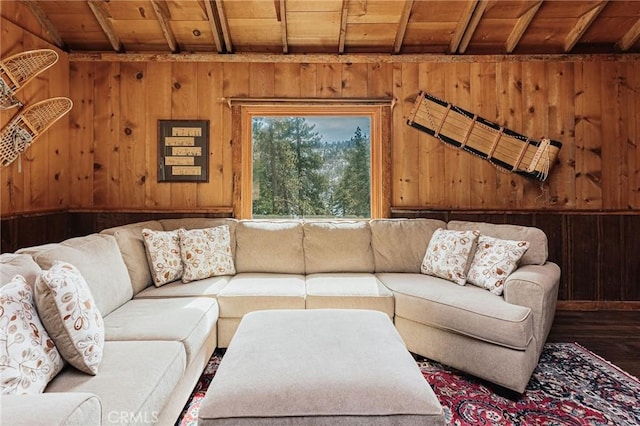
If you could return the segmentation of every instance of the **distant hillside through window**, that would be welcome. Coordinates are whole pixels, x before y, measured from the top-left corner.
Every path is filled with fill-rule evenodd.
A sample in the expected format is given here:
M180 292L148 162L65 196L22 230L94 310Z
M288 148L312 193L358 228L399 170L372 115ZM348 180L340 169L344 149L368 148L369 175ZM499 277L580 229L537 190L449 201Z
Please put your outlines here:
M256 218L276 217L299 218L311 217L366 218L371 216L371 116L318 116L253 116L251 125L252 137L252 215Z

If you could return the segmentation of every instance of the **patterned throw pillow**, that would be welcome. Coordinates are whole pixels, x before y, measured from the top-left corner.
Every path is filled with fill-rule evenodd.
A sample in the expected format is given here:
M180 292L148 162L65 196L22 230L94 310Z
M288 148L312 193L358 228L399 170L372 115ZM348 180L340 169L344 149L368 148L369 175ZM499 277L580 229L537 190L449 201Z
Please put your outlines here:
M45 271L36 279L35 290L35 299L39 314L43 323L64 359L79 370L93 375L97 374L99 365L102 359L105 336L105 331L103 319L95 303L87 283L77 268L66 262L56 261L49 270Z
M184 283L220 275L232 275L236 273L231 250L229 227L226 225L211 228L187 230L179 229L181 256L184 267L184 271L182 277Z
M49 335L38 317L33 296L33 289L22 276L16 275L10 282L0 288L0 393L4 395L12 394L37 394L42 393L47 384L63 369L64 362Z
M482 235L478 238L478 245L469 270L468 276L468 280L471 284L488 289L494 294L499 295L503 294L503 285L506 279L517 267L518 262L529 248L529 242L525 241L521 241L503 240Z
M155 286L158 287L181 278L183 274L183 267L180 250L180 238L177 230L167 231L155 231L145 228L142 232L152 277Z
M438 228L433 234L424 257L421 267L421 273L439 277L453 282L460 285L465 285L466 281L466 275L474 246L479 235L478 231L455 231Z

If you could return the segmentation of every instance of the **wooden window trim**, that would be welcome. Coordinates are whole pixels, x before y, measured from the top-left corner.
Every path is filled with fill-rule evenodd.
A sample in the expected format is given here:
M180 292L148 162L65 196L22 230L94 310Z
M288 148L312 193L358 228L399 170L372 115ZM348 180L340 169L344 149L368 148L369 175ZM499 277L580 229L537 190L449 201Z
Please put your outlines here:
M251 133L253 116L264 116L369 116L371 121L371 218L379 218L388 217L390 213L390 174L388 168L390 164L391 105L340 103L307 104L303 102L293 102L285 104L268 104L262 105L250 104L232 105L233 134L232 139L240 143L233 143L234 205L234 217L241 219L247 219L252 218L252 188L253 184L252 171L252 146Z

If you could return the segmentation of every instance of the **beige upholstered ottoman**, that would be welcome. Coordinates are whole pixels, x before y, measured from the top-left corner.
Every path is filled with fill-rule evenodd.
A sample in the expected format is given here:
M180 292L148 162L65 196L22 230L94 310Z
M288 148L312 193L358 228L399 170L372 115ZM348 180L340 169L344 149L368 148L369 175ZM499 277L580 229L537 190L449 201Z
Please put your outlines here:
M379 311L326 309L328 310L276 310L251 312L243 318L201 405L198 424L205 425L444 425L443 409L387 315Z

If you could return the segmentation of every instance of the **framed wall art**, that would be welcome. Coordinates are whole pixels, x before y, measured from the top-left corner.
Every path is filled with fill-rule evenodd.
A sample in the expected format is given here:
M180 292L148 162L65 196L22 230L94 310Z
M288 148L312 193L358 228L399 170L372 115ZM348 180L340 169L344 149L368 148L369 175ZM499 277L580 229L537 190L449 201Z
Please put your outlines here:
M158 120L158 182L208 182L209 178L208 168L209 158L209 120Z

